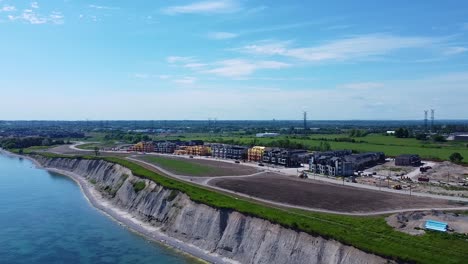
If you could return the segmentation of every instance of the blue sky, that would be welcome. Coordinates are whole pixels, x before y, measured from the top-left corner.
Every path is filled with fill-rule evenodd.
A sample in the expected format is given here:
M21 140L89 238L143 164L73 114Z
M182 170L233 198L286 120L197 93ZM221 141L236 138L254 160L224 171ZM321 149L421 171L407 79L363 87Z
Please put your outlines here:
M100 119L271 119L300 119L303 111L308 111L309 119L421 119L425 109L436 108L436 118L468 119L468 1L325 1L258 1L254 0L94 1L55 0L22 1L0 0L0 119L59 119L63 120Z

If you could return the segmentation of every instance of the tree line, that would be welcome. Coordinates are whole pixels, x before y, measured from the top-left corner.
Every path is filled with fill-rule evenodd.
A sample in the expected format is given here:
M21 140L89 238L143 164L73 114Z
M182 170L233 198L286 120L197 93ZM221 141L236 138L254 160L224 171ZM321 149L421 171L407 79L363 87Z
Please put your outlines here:
M44 137L25 137L23 138L9 138L1 139L0 142L0 146L5 149L20 149L27 148L35 146L48 146L65 144L66 143L63 139L56 140Z

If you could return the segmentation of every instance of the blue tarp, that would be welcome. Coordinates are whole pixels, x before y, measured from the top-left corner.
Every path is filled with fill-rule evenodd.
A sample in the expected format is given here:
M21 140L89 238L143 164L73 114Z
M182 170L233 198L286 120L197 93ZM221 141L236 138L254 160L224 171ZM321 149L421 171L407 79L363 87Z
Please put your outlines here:
M425 224L425 228L431 230L445 232L447 231L448 225L447 223L437 221L433 220L427 220Z

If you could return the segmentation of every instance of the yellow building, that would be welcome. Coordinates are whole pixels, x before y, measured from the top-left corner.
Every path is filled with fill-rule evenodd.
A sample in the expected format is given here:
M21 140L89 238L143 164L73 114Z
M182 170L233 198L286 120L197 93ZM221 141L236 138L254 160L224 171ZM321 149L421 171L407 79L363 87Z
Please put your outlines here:
M185 146L179 146L178 149L177 148L174 152L175 155L186 155L188 154L187 147Z
M209 156L211 153L211 148L207 146L198 145L196 146L187 146L186 149L188 155L201 156Z
M265 147L261 146L255 146L249 149L248 150L248 160L251 161L257 162L262 160L263 159L263 155L265 151Z
M132 146L130 150L132 151L141 152L154 152L154 144L151 142L140 142Z

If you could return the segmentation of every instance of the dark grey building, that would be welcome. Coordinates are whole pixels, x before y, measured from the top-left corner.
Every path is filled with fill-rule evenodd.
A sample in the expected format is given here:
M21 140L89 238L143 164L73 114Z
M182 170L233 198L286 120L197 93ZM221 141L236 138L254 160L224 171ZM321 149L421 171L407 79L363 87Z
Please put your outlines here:
M454 138L455 141L468 141L468 134L462 134L458 135L455 135Z
M397 156L395 159L395 165L400 166L417 166L421 165L421 160L419 156L420 155L412 154L402 154L404 155Z
M358 154L354 154L349 150L341 150L337 151L332 151L316 153L311 157L309 164L309 168L312 173L334 176L353 176L355 171L361 170L367 167L372 166L385 161L385 155L381 152L373 152Z
M270 164L283 166L288 167L300 167L302 162L303 162L304 158L307 154L307 150L289 150L277 148L266 148L261 162Z
M237 146L225 144L211 144L211 153L212 157L224 159L226 159L245 160L247 158L248 148L243 146Z
M158 153L164 153L173 154L176 149L178 145L174 142L166 141L155 141L154 144L154 151Z

